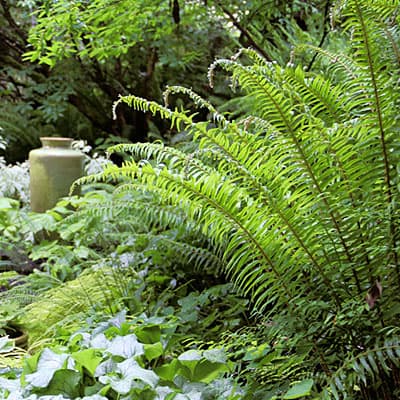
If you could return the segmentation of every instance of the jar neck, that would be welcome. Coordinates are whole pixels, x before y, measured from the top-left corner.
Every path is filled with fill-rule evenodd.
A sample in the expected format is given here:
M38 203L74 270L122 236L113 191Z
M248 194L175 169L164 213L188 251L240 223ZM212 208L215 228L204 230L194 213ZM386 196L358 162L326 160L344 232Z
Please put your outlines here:
M72 145L73 139L64 137L41 137L40 139L43 147L59 148L63 148L70 149Z

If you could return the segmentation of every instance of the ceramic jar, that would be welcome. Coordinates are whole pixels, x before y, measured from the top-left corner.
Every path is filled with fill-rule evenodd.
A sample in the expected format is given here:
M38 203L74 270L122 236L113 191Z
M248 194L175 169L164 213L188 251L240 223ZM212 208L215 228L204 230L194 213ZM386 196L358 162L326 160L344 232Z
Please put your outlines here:
M84 156L81 152L71 148L73 139L61 137L41 137L42 148L33 150L29 153L30 173L30 185L31 207L32 211L39 212L44 212L54 206L61 197L68 196L72 183L77 179L83 176L84 170Z

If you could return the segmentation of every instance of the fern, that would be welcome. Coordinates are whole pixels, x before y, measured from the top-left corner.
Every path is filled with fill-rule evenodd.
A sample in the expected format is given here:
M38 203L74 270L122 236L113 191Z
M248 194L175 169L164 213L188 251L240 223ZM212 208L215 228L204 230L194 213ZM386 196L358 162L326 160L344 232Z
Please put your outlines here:
M93 207L92 198L100 192L89 193L85 196L86 202L82 201L79 208L73 213L62 220L61 225L68 227L82 220L87 221L87 225L101 226L105 232L101 234L101 229L95 229L96 235L94 243L98 247L103 241L105 247L109 249L110 239L120 246L129 248L131 253L137 253L138 256L150 248L162 254L172 253L174 258L182 265L188 265L192 268L208 271L212 274L221 269L222 260L207 248L206 238L202 236L199 227L188 221L186 215L178 208L161 202L159 196L149 191L146 185L127 183L117 187L113 194L107 195L107 201L97 201ZM91 242L91 233L87 232L87 241ZM115 146L109 151L118 151L119 146ZM149 152L157 156L152 150L154 146L150 147ZM65 238L65 232L61 229L61 236ZM137 247L132 243L140 243ZM175 156L178 152L171 152ZM157 150L160 145L155 145ZM99 238L104 235L104 240Z
M378 392L381 398L387 398L387 396L398 395L392 391L396 384L394 382L392 387L387 383L382 385L382 379L384 382L385 376L390 379L393 370L400 369L400 344L397 336L391 340L386 339L384 344L367 350L347 360L330 378L327 385L322 392L322 399L330 399L353 398L350 396L357 396L357 392L365 393L370 385L378 384Z
M222 258L225 272L242 292L251 299L255 313L273 321L281 332L293 336L298 345L310 348L310 368L321 386L328 385L327 393L336 397L353 393L355 384L362 388L354 395L370 399L381 390L376 378L393 380L399 369L396 352L390 353L390 346L375 347L383 328L396 325L399 315L398 290L400 282L399 253L398 166L400 162L398 144L399 123L397 111L400 98L397 79L398 64L390 65L388 60L398 60L397 25L399 6L397 0L364 2L348 0L336 3L334 14L343 20L343 30L350 33L350 53L334 55L328 51L312 48L323 58L336 61L324 74L307 71L300 65L283 67L267 62L252 50L243 50L233 59L216 61L210 68L210 81L220 68L231 76L233 84L241 88L251 114L235 121L224 116L190 90L170 87L167 92L189 96L193 102L210 113L210 122L194 122L194 115L133 96L121 97L114 106L123 103L169 120L172 127L189 133L197 147L192 154L158 144L118 145L110 150L130 152L133 157L121 167L108 166L101 175L83 178L80 183L107 181L121 182L120 192L127 194L131 189L154 194L155 204L150 213L157 219L162 208L172 209L190 229L194 226L207 238L213 252ZM354 372L346 377L351 364ZM334 76L339 70L341 79Z
M87 317L96 310L96 307L101 307L105 311L111 313L115 311L116 301L122 297L121 286L123 279L128 279L128 270L125 275L119 274L118 279L114 276L114 269L105 266L102 268L92 268L87 270L76 279L63 284L42 293L38 299L24 308L24 326L29 332L29 344L31 349L38 347L43 346L46 341L51 341L58 333L57 329L62 326L63 328L79 326L81 320ZM134 274L134 271L130 270L129 273ZM42 323L46 320L46 324Z

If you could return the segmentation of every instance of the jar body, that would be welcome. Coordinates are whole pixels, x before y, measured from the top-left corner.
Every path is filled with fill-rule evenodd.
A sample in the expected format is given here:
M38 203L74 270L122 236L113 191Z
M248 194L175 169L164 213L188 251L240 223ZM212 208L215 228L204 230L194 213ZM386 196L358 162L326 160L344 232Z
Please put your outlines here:
M30 173L30 185L31 207L32 211L39 212L44 212L54 206L60 198L68 195L72 184L75 180L83 176L84 166L84 155L80 152L71 148L72 139L68 138L52 137L45 137L40 139L44 147L33 150L29 153Z

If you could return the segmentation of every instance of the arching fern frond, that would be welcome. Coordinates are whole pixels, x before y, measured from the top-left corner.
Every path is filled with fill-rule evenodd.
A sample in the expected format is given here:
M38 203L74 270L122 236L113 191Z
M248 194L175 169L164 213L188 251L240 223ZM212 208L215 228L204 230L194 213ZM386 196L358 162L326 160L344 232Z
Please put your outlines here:
M294 68L287 68L283 71L282 78L282 87L287 87L289 96L295 94L297 102L296 108L303 107L298 112L309 113L314 117L320 118L324 124L335 122L339 123L349 118L348 107L348 100L343 95L343 87L339 85L334 86L330 80L320 75L314 75L306 74L301 65Z
M194 102L196 106L201 107L206 109L210 112L211 116L211 120L220 124L223 125L227 122L225 118L222 114L217 111L213 105L206 101L192 90L190 89L179 86L167 86L167 87L163 94L165 106L169 106L169 96L172 94L184 94L190 98Z

